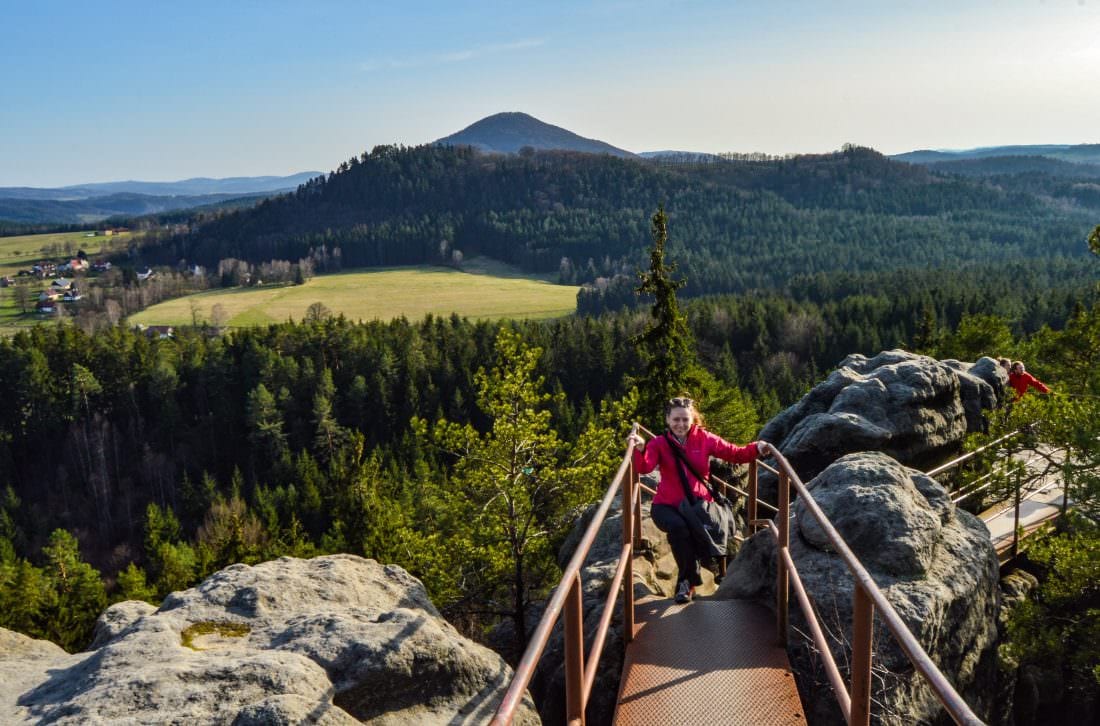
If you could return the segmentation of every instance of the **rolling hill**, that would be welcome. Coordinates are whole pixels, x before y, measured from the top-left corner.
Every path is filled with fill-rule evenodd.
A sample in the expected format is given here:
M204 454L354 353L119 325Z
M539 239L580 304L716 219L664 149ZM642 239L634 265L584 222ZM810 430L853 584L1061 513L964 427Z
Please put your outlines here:
M147 263L176 265L181 260L213 267L224 257L251 261L314 259L316 270L441 263L457 252L492 257L535 274L555 274L560 281L632 298L636 269L646 266L650 215L663 203L670 216L670 255L688 281L682 294L697 295L782 287L829 272L985 268L1025 260L1037 268L1071 258L1086 275L1092 262L1083 241L1100 211L1100 196L1078 184L1025 181L1013 186L935 172L925 167L894 161L870 149L850 147L841 152L762 161L677 165L600 154L548 151L519 155L485 154L469 146L428 145L414 148L382 147L351 159L332 175L314 179L294 193L266 200L254 208L223 215L143 249Z
M1100 164L1100 144L1081 144L1079 145L1018 145L987 147L965 150L918 150L890 156L895 160L918 164L929 164L970 159L985 159L995 157L1042 157L1074 163Z
M54 188L14 187L0 187L0 220L21 224L41 224L45 223L76 224L95 222L114 216L137 216L220 204L233 200L254 200L271 194L292 191L321 173L315 171L286 176L236 177L219 179L195 178L171 182L126 181L86 184Z
M632 153L598 140L585 138L563 128L546 123L527 114L518 112L503 112L484 118L456 133L433 142L439 145L450 146L469 145L485 152L508 153L517 153L525 147L540 150L574 151L597 154L608 154L620 157L632 157Z

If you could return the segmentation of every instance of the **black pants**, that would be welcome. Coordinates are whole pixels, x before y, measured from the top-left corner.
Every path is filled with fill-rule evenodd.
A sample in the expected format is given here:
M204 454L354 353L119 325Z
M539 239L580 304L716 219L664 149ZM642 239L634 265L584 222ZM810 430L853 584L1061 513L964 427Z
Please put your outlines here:
M678 568L677 582L686 578L691 585L698 586L702 584L699 561L694 541L687 522L675 507L654 503L651 508L651 517L657 528L666 533Z

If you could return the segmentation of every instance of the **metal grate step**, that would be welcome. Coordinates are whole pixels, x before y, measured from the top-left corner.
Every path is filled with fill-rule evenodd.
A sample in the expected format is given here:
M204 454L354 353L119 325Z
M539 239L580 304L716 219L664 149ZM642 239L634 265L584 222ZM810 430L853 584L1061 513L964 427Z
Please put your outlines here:
M775 618L763 607L746 601L701 599L687 605L677 605L670 599L639 601L635 612L640 627L634 641L627 648L615 721L618 726L643 726L686 724L805 724L805 717L785 650L775 645Z

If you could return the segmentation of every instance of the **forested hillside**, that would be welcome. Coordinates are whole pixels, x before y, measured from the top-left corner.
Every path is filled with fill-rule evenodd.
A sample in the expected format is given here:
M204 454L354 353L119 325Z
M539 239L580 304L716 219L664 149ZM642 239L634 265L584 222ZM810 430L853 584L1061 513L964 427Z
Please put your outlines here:
M834 154L759 161L732 161L709 164L669 164L566 152L540 152L511 156L483 154L471 148L379 147L300 187L296 193L266 201L254 209L230 213L150 245L144 252L150 261L173 265L182 260L213 266L226 257L258 262L274 259L297 261L324 247L326 259L345 267L450 262L454 251L492 256L534 272L557 272L565 283L594 283L594 293L609 289L615 300L616 275L630 277L645 262L647 212L663 201L671 219L670 251L688 282L681 294L689 296L784 286L793 276L838 271L986 267L1022 260L1040 271L1065 259L1084 260L1082 240L1100 203L1096 189L1073 180L1042 175L1009 183L944 174L888 159L872 150L855 147Z

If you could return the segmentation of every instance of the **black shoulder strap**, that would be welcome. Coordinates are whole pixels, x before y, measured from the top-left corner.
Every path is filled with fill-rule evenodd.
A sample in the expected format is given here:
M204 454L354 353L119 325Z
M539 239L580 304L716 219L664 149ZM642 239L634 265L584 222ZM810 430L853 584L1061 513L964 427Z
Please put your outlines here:
M685 465L710 493L713 499L718 499L717 495L708 481L701 476L699 474L684 455L679 445L675 442L666 430L665 435L667 443L673 454L678 459L678 470L680 474L682 486L690 502L694 504L696 498L688 485L686 473L684 470Z

